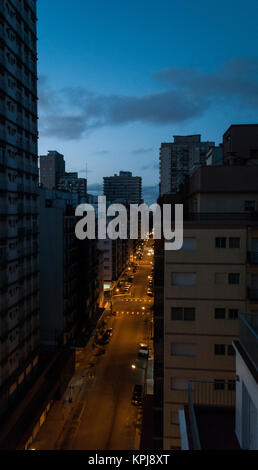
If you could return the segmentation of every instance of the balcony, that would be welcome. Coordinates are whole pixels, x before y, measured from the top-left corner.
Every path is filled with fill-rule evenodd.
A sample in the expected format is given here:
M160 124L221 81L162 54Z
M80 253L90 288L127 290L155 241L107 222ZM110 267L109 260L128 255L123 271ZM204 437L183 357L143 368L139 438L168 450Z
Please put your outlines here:
M252 312L254 313L245 313L239 314L239 341L244 350L251 361L254 365L258 371L258 313Z
M191 450L200 450L204 449L219 450L228 450L239 449L239 445L234 431L235 427L235 381L191 381L188 385L188 404L185 408L185 415L188 445Z

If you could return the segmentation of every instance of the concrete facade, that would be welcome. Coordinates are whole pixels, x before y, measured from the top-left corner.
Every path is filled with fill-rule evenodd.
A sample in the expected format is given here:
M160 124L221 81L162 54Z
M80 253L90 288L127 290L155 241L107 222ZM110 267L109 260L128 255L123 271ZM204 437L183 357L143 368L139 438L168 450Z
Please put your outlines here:
M164 340L164 382L163 401L160 405L163 410L163 448L167 450L180 448L179 410L183 409L188 399L187 385L189 380L226 381L235 379L235 358L232 343L238 337L238 313L244 311L257 310L258 286L256 249L257 231L257 189L258 169L254 167L201 167L191 178L184 191L176 196L177 202L184 202L184 244L182 250L173 252L169 251L164 252L164 318L163 322ZM253 201L251 211L249 202Z
M0 305L1 319L0 328L0 415L8 410L30 384L38 363L39 329L38 281L38 206L37 201L38 191L37 142L38 137L37 116L37 90L36 1L30 0L25 2L1 1L0 94L0 206Z
M107 198L108 203L134 204L142 204L142 178L137 176L132 176L132 172L126 172L120 171L119 175L115 175L110 177L104 177L104 189L103 193Z
M206 165L206 155L208 150L215 145L214 142L201 142L201 135L192 135L190 136L174 136L174 143L162 143L160 150L160 196L167 194L175 194L180 190L180 186L184 183L186 177L192 175L195 171L195 170L201 166Z
M53 150L48 152L48 155L40 156L40 183L43 188L50 189L58 189L59 180L65 176L65 165L64 156L58 152Z

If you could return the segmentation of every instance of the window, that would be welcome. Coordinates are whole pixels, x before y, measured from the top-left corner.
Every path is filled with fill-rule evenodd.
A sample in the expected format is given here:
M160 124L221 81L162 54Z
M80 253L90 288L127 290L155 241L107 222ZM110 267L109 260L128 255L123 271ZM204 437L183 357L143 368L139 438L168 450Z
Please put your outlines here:
M221 344L215 344L214 347L214 354L217 355L221 355L219 356L225 355L225 345Z
M253 199L252 201L248 200L249 201L245 201L244 206L244 210L247 211L255 211L255 202Z
M172 343L171 346L171 354L172 356L185 357L194 357L196 354L196 346L195 344L185 343Z
M215 240L215 247L218 248L226 248L226 238L224 237L217 237Z
M228 314L228 318L231 320L237 320L238 318L238 313L239 313L238 309L229 309Z
M196 273L172 273L172 280L171 278L172 285L177 286L194 286L196 283Z
M184 321L195 321L195 308L184 308Z
M226 309L224 308L215 308L215 319L225 319L226 315Z
M228 356L235 356L235 350L233 346L234 345L228 345Z
M196 250L196 238L187 237L185 238L184 238L182 250L187 251L191 251Z
M214 380L214 390L224 390L225 388L225 380Z
M232 285L234 284L235 285L240 283L240 274L238 273L229 273L228 276L228 283Z
M171 311L171 319L175 321L179 321L183 320L183 308L172 308Z
M180 391L187 391L188 389L188 379L180 378L171 378L171 382L170 385L171 390Z
M240 248L240 238L238 237L230 237L229 240L229 248Z
M171 320L174 321L195 321L195 308L188 308L176 307L172 307L171 310Z

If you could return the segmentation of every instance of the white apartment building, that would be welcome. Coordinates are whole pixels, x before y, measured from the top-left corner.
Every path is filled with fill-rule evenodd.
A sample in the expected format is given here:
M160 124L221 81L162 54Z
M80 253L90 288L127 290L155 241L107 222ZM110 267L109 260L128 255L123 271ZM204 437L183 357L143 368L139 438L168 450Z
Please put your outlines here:
M38 290L38 198L37 131L37 59L36 16L36 0L7 0L1 3L0 30L1 34L0 55L0 315L0 415L7 410L8 404L14 402L20 390L28 384L38 362L39 329Z

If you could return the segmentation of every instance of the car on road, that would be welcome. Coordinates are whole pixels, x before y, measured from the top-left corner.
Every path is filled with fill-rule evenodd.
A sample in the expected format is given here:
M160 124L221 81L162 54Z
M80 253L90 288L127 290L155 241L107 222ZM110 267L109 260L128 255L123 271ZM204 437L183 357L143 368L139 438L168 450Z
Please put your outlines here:
M132 285L127 285L123 287L123 289L126 293L127 292L130 290L131 286Z
M147 291L147 296L152 297L153 297L153 294L151 290L149 288Z
M144 343L140 343L139 348L139 353L138 351L139 356L144 357L148 357L149 353L148 345Z
M105 332L106 335L110 337L112 337L113 333L113 328L107 328Z
M136 384L134 387L133 391L132 398L131 402L133 405L140 406L143 404L143 387L142 385Z
M110 330L110 329L106 329L103 333L101 337L98 342L100 343L98 344L104 345L108 344L112 335L109 330ZM111 329L112 330L112 327Z

